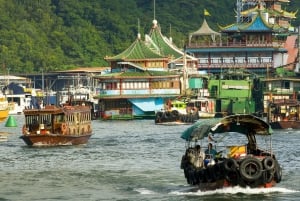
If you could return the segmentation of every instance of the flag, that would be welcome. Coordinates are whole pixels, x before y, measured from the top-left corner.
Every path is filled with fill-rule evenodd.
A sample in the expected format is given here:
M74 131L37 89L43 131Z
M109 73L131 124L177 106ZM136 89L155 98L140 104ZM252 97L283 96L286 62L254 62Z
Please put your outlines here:
M210 14L205 8L204 11L204 16L210 16Z

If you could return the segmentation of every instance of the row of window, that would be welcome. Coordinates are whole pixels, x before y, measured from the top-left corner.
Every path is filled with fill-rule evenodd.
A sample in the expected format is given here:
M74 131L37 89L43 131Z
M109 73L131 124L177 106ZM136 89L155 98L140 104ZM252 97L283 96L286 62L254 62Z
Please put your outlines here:
M117 82L103 83L99 83L98 87L101 89L106 90L110 90L125 89L147 89L151 88L151 89L170 88L174 88L175 84L175 82L173 81L159 81L155 82L150 82L152 83L146 82L125 82L121 84Z

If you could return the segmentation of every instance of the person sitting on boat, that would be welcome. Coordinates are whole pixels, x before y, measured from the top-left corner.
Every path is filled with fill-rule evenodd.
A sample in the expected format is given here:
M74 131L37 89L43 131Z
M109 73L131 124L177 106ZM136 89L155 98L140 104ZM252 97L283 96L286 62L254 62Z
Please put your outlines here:
M195 154L196 156L195 161L194 163L195 167L199 168L203 167L204 163L205 155L205 153L201 151L201 147L200 145L196 145L195 149L196 153Z
M217 154L217 151L215 149L214 150L211 142L210 144L209 142L208 147L205 151L206 158L210 158L215 159Z
M215 163L215 161L214 161L216 157L217 153L217 152L214 148L213 150L213 146L211 142L210 144L209 142L208 147L205 151L205 164L206 166L210 165L214 165Z

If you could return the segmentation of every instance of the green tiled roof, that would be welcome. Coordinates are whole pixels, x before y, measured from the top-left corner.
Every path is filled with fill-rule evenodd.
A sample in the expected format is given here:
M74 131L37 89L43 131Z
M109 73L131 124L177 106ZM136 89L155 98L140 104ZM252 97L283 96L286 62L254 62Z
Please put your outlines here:
M232 25L225 28L223 28L223 32L228 32L232 31L235 32L240 31L255 32L259 31L260 32L270 32L272 31L272 27L267 24L262 18L260 15L257 15L254 20L250 23L232 24Z
M169 57L177 58L182 57L183 53L168 41L165 39L160 30L160 27L156 24L157 22L155 21L150 33L150 37L156 46L152 45L152 48L158 49L159 53L162 55Z
M161 59L166 58L161 55L156 53L146 46L144 42L139 38L137 38L132 44L131 46L121 53L115 56L111 57L107 57L106 60L132 60L151 59Z

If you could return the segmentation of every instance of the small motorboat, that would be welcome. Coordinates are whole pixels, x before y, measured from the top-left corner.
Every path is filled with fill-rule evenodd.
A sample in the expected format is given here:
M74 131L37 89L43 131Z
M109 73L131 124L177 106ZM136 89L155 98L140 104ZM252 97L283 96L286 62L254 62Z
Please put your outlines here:
M261 187L265 188L272 187L281 181L282 175L282 169L272 149L271 135L273 132L269 124L256 116L243 114L245 115L233 115L222 118L207 119L199 121L184 131L181 137L186 141L186 150L181 161L181 167L184 171L184 174L188 184L199 187L200 190L213 190L228 187L240 186L241 187L259 188ZM204 151L201 145L204 141L214 143L214 147L217 153L213 156L208 154L202 154ZM232 144L236 138L240 144ZM258 139L263 140L260 144ZM229 137L228 141L224 140Z

